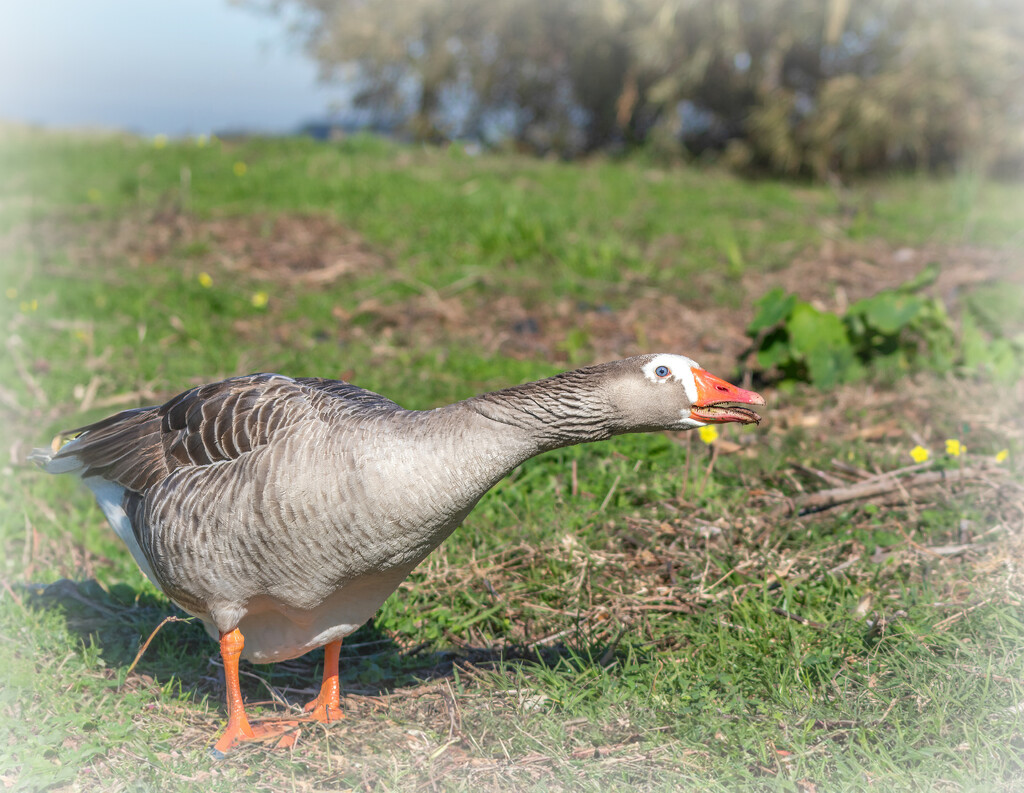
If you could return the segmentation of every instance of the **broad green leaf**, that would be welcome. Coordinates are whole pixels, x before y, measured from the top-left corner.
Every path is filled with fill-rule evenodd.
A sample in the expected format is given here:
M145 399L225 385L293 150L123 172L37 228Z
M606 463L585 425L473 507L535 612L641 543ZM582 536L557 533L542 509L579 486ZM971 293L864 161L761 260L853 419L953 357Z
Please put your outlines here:
M838 316L827 312L821 312L805 302L796 305L787 324L790 333L792 349L805 359L812 383L821 388L828 388L860 375L860 368L843 323Z
M872 297L861 300L851 306L848 315L862 317L866 324L887 335L894 335L908 326L918 315L927 301L923 298L902 292L884 291Z
M789 336L784 328L779 328L768 334L762 342L757 354L757 360L760 366L767 369L780 365L791 358L793 354L789 342Z
M755 303L758 309L757 313L747 329L747 334L754 337L761 331L779 324L790 314L797 302L797 296L791 293L787 293L781 288L775 288L768 292Z

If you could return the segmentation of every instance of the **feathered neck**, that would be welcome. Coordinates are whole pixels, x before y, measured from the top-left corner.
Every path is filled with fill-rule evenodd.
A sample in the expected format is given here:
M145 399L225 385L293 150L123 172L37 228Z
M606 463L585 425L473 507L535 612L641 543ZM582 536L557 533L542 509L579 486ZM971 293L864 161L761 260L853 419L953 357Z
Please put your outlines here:
M475 397L458 404L462 409L469 410L491 421L526 432L536 445L535 453L580 443L602 440L623 431L620 413L615 407L608 387L614 371L613 364L604 364L560 374L546 379L500 390Z

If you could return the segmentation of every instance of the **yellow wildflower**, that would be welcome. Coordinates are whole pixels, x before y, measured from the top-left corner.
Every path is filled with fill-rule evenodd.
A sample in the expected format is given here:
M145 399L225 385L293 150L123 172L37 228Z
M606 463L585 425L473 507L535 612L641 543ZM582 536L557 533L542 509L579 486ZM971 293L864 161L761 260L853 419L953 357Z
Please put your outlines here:
M945 443L946 447L946 453L951 456L957 457L966 451L966 447L962 445L958 439L947 439Z
M705 444L713 444L719 436L719 433L716 426L712 425L706 425L700 427L698 431L701 439Z
M38 310L38 299L33 299L30 301L22 301L19 306L22 313L26 313L33 312Z
M5 291L5 295L9 300L13 300L17 298L18 292L15 287L8 287Z
M1004 449L995 454L995 459L997 463L1002 463L1006 461L1009 455L1009 449Z
M205 288L210 288L213 283L213 279L209 274L205 272L201 272L198 276L198 280L199 284Z
M154 148L161 149L167 146L168 140L168 136L165 134L156 134L153 139L153 144Z
M201 134L196 137L196 143L197 147L202 148L206 146L208 142L208 136L205 134Z
M246 163L241 161L236 161L233 166L233 171L237 177L244 177L247 172L247 167Z
M96 188L90 188L87 192L87 197L90 202L95 203L99 201L102 197L102 193Z
M928 460L930 455L929 450L917 444L910 452L910 455L915 463L922 463Z
M264 291L258 291L251 296L251 303L254 307L259 308L265 307L267 305L269 298L268 293Z

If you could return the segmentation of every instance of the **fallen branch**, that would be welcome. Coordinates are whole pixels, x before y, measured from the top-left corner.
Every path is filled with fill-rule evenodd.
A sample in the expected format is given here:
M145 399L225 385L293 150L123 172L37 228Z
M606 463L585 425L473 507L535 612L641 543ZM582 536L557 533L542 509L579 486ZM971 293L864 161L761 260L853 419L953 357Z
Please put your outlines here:
M792 467L796 470L807 475L820 479L827 484L837 487L848 486L848 480L845 480L840 477L821 470L800 464L793 464Z
M873 498L899 491L927 486L982 479L985 475L993 473L993 469L980 467L932 471L907 475L917 467L890 472L876 479L799 496L795 500L796 515L801 516L826 510L848 502Z

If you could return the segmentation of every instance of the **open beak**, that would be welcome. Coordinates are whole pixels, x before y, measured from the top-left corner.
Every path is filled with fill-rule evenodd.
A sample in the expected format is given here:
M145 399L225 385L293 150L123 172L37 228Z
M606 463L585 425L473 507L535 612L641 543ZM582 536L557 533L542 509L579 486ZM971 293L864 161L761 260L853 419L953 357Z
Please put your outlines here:
M707 423L718 423L737 422L745 424L760 422L761 415L746 406L766 406L765 399L756 392L745 390L729 383L704 370L694 368L693 372L697 390L697 400L691 409L690 418Z

